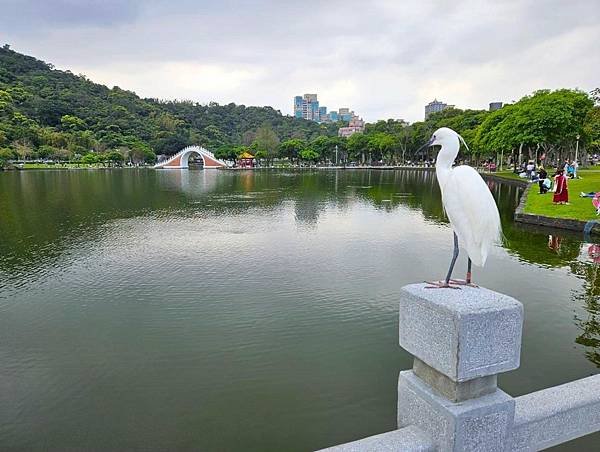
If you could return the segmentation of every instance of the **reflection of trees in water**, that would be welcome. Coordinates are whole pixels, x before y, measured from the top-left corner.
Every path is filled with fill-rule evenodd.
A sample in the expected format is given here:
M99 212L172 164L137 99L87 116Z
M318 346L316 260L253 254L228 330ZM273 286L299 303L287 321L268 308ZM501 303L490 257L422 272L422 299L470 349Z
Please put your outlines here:
M588 262L574 261L571 265L571 271L575 274L583 278L583 291L575 295L574 299L579 301L581 306L587 311L587 318L582 318L575 314L575 320L576 324L582 333L577 337L576 342L588 348L585 353L586 357L599 368L600 366L600 268L598 264L593 262Z
M202 210L208 215L234 214L243 215L258 210L271 211L287 201L293 202L295 215L300 224L317 225L322 210L333 207L344 211L357 201L390 212L402 207L420 211L425 218L438 222L447 223L442 207L440 193L434 171L412 170L404 171L368 170L253 171L182 171L116 170L112 171L83 171L37 172L5 174L0 179L0 227L2 262L2 270L13 273L49 263L48 259L58 259L72 246L95 240L101 226L113 220L146 215L150 213L155 217L174 215L185 216ZM512 219L515 199L514 195L504 193L514 188L499 186L493 188L497 197L501 202L500 210L503 218Z
M318 203L316 203L312 200L296 200L294 207L294 213L296 222L305 226L313 228L317 226L319 215L322 208Z

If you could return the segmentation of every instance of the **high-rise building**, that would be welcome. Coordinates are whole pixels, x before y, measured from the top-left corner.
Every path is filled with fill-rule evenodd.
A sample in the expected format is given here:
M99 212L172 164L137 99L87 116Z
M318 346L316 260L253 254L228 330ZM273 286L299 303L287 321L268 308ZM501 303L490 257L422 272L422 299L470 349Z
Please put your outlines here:
M434 99L434 100L425 106L425 119L427 119L428 118L430 114L443 111L443 110L452 106L449 105L437 100L438 99Z
M339 108L339 120L345 121L349 121L353 118L354 114L355 113L348 108Z
M489 111L493 111L501 109L503 107L503 103L501 102L493 102L489 103Z
M301 118L318 122L324 122L351 121L356 114L348 108L340 108L339 111L332 110L331 112L327 113L327 107L323 106L319 106L319 102L317 98L317 94L305 94L302 96L294 96L294 117Z
M301 96L295 96L294 99L294 116L297 118L302 118L303 116L303 97Z
M294 96L294 116L298 118L302 118L318 122L320 113L319 104L317 97L317 94L304 94L304 96Z
M327 112L327 107L325 106L320 106L318 112L319 116L318 121L321 122L328 122L329 120L329 118Z

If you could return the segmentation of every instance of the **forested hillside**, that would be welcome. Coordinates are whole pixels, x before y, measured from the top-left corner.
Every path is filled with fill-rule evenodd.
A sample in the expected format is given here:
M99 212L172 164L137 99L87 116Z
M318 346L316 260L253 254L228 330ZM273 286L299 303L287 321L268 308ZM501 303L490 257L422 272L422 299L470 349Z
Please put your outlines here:
M15 52L4 46L0 51L0 165L15 159L48 158L86 163L154 160L157 154L173 154L187 145L200 144L215 152L219 158L234 159L248 148L268 166L274 158L285 158L296 164L342 162L372 163L376 162L392 164L429 158L435 155L434 149L415 156L415 152L438 127L450 127L462 135L469 147L462 150L462 157L475 162L511 156L511 161L546 158L547 163L573 157L577 148L579 157L600 152L600 89L588 93L572 89L540 90L496 111L449 109L431 115L427 120L411 124L391 119L366 125L365 133L356 133L347 139L336 136L339 123L326 125L286 116L270 107L248 107L231 103L227 105L212 103L204 105L189 101L161 101L157 99L142 99L132 92L116 87L111 89L95 83L80 75L54 69L50 64Z
M57 70L50 64L16 52L6 45L0 49L0 152L7 156L14 153L20 158L42 157L71 158L87 154L91 150L102 153L116 149L134 156L136 160L152 160L156 154L173 154L186 145L201 144L214 151L224 146L250 144L261 127L271 128L279 140L298 138L310 141L321 135L336 135L338 125L324 125L283 115L270 107L248 107L231 103L227 105L212 103L205 105L189 101L161 101L157 99L142 99L133 92L116 87L111 89L69 71Z

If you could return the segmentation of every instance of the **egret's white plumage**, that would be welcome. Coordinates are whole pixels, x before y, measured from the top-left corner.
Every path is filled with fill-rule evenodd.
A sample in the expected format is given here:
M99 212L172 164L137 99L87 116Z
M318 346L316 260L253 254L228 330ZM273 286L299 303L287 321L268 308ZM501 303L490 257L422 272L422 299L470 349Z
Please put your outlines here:
M500 240L501 228L499 214L493 197L486 184L476 170L468 166L459 166L451 169L443 185L440 183L443 205L452 227L459 239L459 243L463 245L474 264L480 266L484 266L491 247Z
M441 145L436 161L436 173L442 196L442 203L452 227L458 238L458 242L464 247L473 263L479 266L483 266L493 245L501 240L501 226L499 214L495 201L487 185L477 171L469 166L452 166L458 154L462 137L449 128L440 128L433 135L428 145ZM446 283L448 283L455 259L454 257Z

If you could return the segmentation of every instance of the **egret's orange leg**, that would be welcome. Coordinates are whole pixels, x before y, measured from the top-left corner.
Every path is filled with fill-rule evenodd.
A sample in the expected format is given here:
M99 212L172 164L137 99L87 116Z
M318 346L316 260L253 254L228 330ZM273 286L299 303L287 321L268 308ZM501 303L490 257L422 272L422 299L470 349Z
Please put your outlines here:
M472 264L472 262L470 258L468 258L468 267L467 271L466 278L465 280L458 280L452 279L451 282L458 285L464 285L472 287L478 287L477 285L473 284L471 280L472 274L471 270Z

